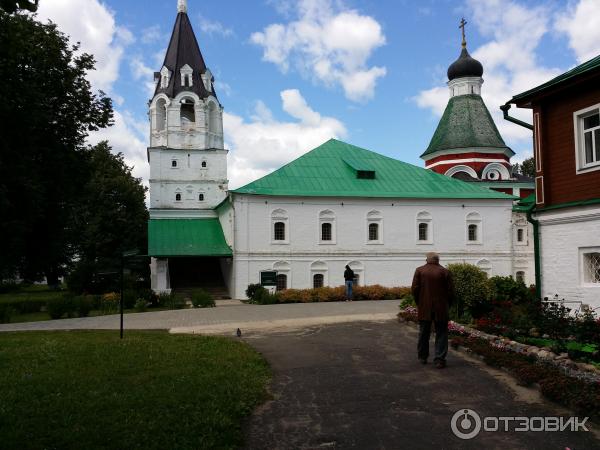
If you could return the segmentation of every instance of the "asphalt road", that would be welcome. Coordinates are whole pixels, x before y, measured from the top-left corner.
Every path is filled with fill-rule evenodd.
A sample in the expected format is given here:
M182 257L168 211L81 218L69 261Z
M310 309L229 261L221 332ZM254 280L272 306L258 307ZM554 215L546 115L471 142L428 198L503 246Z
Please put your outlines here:
M243 337L267 358L275 372L271 387L273 399L260 407L246 425L247 449L254 449L414 449L600 449L600 444L591 432L502 432L481 431L474 439L462 440L453 434L450 424L455 411L467 408L474 410L482 417L528 417L565 415L569 413L541 400L536 390L518 387L502 372L489 369L480 362L467 358L456 352L450 352L447 369L439 370L431 364L422 367L416 359L416 329L394 321L366 322L319 326L299 331L265 334L250 334Z

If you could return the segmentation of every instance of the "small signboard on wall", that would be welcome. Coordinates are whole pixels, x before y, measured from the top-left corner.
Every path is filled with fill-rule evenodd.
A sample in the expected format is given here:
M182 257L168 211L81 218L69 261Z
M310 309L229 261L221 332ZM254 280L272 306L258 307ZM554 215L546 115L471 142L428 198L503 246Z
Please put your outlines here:
M260 282L261 286L267 287L272 286L276 286L277 282L276 281L277 272L275 271L261 271L260 274Z

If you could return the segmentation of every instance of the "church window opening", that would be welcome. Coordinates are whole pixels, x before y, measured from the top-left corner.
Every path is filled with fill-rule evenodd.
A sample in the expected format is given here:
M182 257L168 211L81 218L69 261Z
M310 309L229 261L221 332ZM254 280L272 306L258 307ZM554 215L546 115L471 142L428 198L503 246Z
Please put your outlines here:
M156 102L156 131L164 131L166 127L166 100L162 98Z
M286 289L287 289L287 275L283 274L277 274L276 279L276 290L278 291L282 291Z
M206 168L207 167L207 163L206 161L202 161L201 166L202 168Z
M523 228L519 228L518 230L517 228L517 241L519 242L523 242L524 240L524 230Z
M285 239L285 223L281 222L275 222L274 227L274 240L279 241L284 241Z
M428 239L428 224L426 223L420 223L419 226L419 241L427 241Z
M477 225L475 224L470 224L468 227L468 240L472 242L476 242L478 239L477 234Z
M208 109L208 131L212 133L216 133L218 130L217 121L218 123L218 109L215 103L210 101Z
M175 198L176 201L181 201L181 193L176 193Z
M185 97L187 98L182 99L181 104L181 109L180 114L182 127L186 127L193 126L195 122L195 116L194 103L193 99Z
M516 274L516 281L524 283L525 281L525 272L523 271L517 271Z
M200 201L204 201L205 198L203 193L200 193L198 196L198 200Z
M332 224L330 223L323 223L321 226L321 240L324 241L331 241L332 239Z
M324 286L324 275L322 274L315 274L313 277L313 288L320 288Z
M368 235L369 241L378 241L379 239L379 224L375 223L370 223L368 229Z
M177 166L177 160L172 160L171 162L171 166L172 168L176 168Z

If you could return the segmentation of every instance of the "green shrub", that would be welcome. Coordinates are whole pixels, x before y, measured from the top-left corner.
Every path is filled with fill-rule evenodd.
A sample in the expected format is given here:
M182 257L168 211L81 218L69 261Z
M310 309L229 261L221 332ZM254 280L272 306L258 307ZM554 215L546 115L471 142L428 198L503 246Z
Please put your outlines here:
M245 292L247 298L251 300L254 299L257 290L262 289L264 289L261 284L257 283L255 284L249 284Z
M492 299L499 301L511 301L515 303L520 303L533 300L532 294L528 287L521 281L517 281L510 276L495 276L489 279L490 294Z
M480 317L491 309L490 300L489 284L486 273L475 265L464 263L456 263L447 265L452 275L454 285L455 303L453 307L453 312L457 317L461 317L466 313L475 318Z
M53 320L60 319L66 312L66 303L63 297L56 297L58 298L48 299L46 306L47 312Z
M123 291L123 305L124 309L129 309L133 308L138 298L140 298L137 291L133 289L128 289Z
M203 308L208 307L215 307L215 302L211 295L207 292L201 289L197 289L192 292L191 299L192 304L195 309L199 307Z
M135 303L134 307L137 312L146 312L147 302L145 299L141 298L139 298Z
M155 307L167 307L170 305L171 293L162 292L160 293L155 295L152 299L152 306Z
M260 289L257 289L252 300L255 304L266 305L278 303L278 294L270 294L265 288L261 287Z
M400 308L403 309L410 306L415 307L417 306L413 296L411 295L413 294L408 294L403 297L401 302L400 303Z
M26 314L40 312L47 302L47 299L42 299L27 297L17 297L13 299L4 300L0 300L0 304L7 305L11 307L15 313L22 314Z
M74 304L78 317L87 317L94 306L94 300L93 296L80 296L74 297Z
M179 294L172 293L170 294L168 307L171 309L181 309L185 308L186 304L186 300L183 295Z
M13 315L17 312L10 303L0 303L0 323L10 323L10 321Z

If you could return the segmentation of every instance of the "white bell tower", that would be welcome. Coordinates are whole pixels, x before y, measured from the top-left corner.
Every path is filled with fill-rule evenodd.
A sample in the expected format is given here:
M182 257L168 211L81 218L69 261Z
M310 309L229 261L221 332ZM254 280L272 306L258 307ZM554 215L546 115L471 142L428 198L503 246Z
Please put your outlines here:
M178 0L176 21L162 67L154 76L156 86L154 95L149 104L150 134L150 145L147 150L150 167L150 218L171 217L198 217L198 210L211 210L225 198L228 186L227 173L227 151L223 146L223 128L222 119L223 109L217 97L214 87L214 77L206 66L187 14L187 0Z

